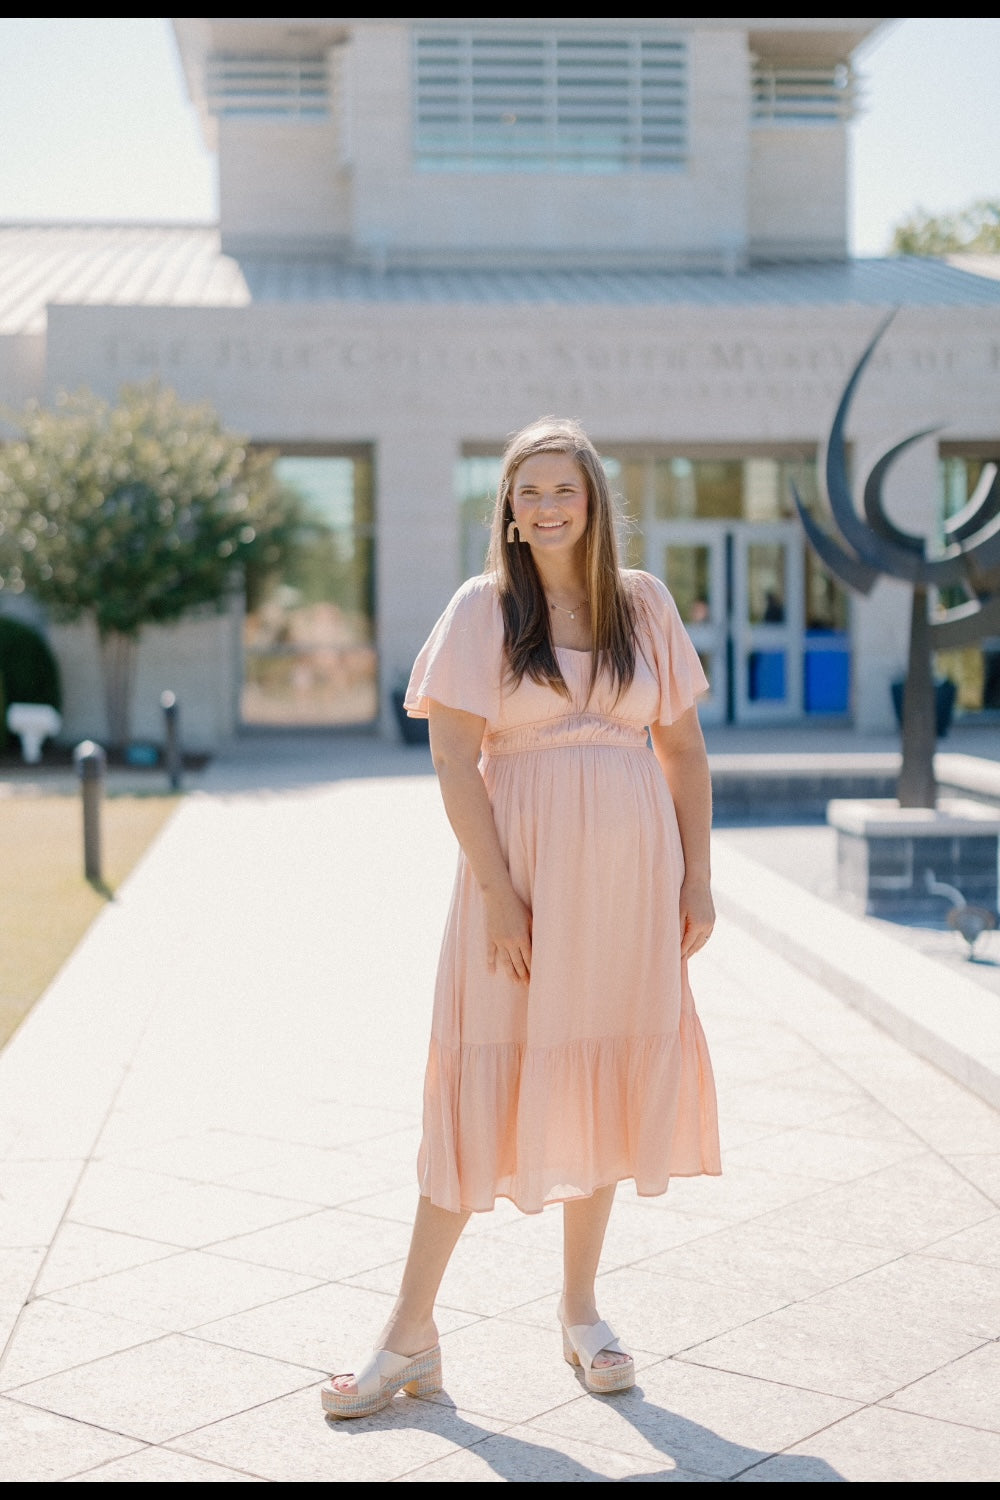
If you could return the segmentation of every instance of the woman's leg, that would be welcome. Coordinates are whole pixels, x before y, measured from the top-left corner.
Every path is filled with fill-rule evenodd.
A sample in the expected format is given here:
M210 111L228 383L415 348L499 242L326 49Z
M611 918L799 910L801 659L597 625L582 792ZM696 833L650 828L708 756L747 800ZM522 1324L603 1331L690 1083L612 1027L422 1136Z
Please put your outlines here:
M389 1319L376 1343L376 1347L403 1355L416 1355L432 1347L439 1339L433 1313L440 1284L452 1253L469 1217L469 1212L453 1213L433 1205L428 1198L421 1196L418 1202L408 1255L397 1300ZM349 1393L354 1390L354 1382L348 1375L336 1379L334 1383L337 1388Z
M590 1197L567 1201L564 1205L564 1287L558 1314L566 1326L591 1325L600 1321L596 1305L595 1282L607 1226L615 1194L615 1184L596 1190ZM595 1367L599 1368L625 1362L629 1356L612 1352L601 1353L594 1360Z

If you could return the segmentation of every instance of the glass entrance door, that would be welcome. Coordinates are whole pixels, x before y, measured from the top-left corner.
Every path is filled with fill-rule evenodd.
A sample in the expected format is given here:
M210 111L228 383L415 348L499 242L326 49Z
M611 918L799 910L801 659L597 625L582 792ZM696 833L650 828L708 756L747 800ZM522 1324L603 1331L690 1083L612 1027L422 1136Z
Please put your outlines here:
M703 724L718 724L726 721L728 693L727 653L728 624L725 531L712 523L675 521L667 523L654 523L648 528L646 551L649 566L666 582L701 661L710 685L710 694L699 702L699 718Z
M733 594L731 620L733 681L732 685L733 717L737 723L778 723L799 720L803 713L803 626L805 617L803 539L798 522L737 524L731 528Z
M804 717L804 544L798 522L724 524L694 521L654 522L646 527L646 565L666 582L710 681L710 695L699 703L699 716L704 726L732 721L741 724L793 722Z

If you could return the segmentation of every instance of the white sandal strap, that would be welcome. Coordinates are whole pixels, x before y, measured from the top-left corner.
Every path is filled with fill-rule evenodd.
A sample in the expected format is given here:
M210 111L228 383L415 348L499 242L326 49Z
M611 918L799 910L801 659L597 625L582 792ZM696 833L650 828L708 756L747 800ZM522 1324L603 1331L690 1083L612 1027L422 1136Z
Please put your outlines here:
M594 1359L601 1352L625 1354L612 1330L606 1322L601 1321L592 1325L575 1325L566 1329L567 1334L578 1356L586 1362L586 1367L592 1368Z
M385 1381L390 1380L413 1362L414 1356L402 1356L385 1349L376 1350L354 1378L358 1396L369 1396L379 1393Z

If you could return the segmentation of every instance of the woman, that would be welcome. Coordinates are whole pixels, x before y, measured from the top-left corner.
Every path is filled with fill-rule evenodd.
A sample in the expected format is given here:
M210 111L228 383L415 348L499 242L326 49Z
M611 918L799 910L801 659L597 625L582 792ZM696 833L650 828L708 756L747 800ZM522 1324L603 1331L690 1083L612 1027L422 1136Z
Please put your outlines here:
M470 1213L490 1210L501 1195L529 1214L561 1201L564 1215L564 1284L559 1309L564 1355L594 1392L620 1391L634 1384L634 1365L596 1309L595 1279L617 1182L632 1179L640 1195L663 1194L671 1177L720 1171L714 1086L708 1054L687 983L687 960L707 942L715 920L709 880L710 780L695 701L708 685L667 589L648 573L619 569L612 499L598 454L578 423L545 418L518 433L507 446L495 507L486 574L463 584L434 628L413 669L405 705L412 716L428 716L431 750L447 814L460 844L459 866L438 969L418 1168L420 1199L398 1301L371 1360L356 1374L336 1376L323 1388L323 1409L338 1418L380 1411L399 1389L425 1395L441 1388L441 1365L433 1308L448 1261Z

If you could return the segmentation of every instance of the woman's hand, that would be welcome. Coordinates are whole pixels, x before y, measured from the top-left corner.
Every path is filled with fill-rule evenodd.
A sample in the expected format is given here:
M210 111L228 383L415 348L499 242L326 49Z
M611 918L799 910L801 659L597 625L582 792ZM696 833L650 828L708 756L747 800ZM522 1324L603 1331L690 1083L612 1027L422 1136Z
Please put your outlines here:
M668 784L676 813L682 848L685 873L679 901L681 956L684 961L704 947L714 928L715 913L710 886L710 837L712 810L711 785L707 755L696 707L691 707L669 726L650 725L653 748Z
M504 974L519 984L527 984L531 973L531 911L517 892L511 881L478 762L486 719L430 700L430 749L450 822L482 890L486 909L486 962L491 974Z
M693 881L682 883L680 895L680 927L682 960L688 959L705 945L711 935L715 921L715 910L710 888L706 881Z
M483 891L486 912L487 962L490 973L500 972L525 985L529 981L531 960L531 911L515 892L499 840L486 788L478 764L486 720L465 711L449 708L431 699L429 713L431 750L447 814L474 876Z
M526 985L530 976L531 956L531 911L508 882L505 889L485 892L487 931L487 963L490 973L501 971L518 982Z

